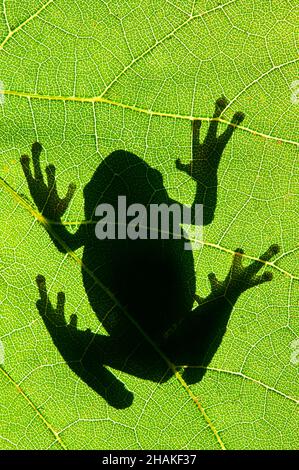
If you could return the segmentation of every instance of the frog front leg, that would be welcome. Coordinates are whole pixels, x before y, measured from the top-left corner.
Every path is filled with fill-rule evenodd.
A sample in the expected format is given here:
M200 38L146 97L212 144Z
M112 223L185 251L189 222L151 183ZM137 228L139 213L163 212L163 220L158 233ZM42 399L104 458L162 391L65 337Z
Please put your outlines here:
M261 255L258 259L254 261L246 267L243 266L244 251L240 248L235 250L231 267L224 281L219 281L214 273L210 273L208 277L211 287L211 294L203 301L205 302L215 298L225 297L233 307L238 298L242 293L251 288L272 280L273 276L271 272L267 271L260 275L257 274L265 264L271 260L275 255L279 253L280 247L276 244L274 244L269 247L267 251ZM201 303L199 300L199 307Z
M62 252L72 251L80 247L83 243L81 225L76 234L69 233L61 220L73 197L76 188L74 184L70 183L65 197L61 198L58 195L55 172L56 170L54 165L50 165L46 167L46 172L47 182L45 182L40 163L40 155L42 151L42 147L40 143L36 142L32 145L31 154L32 152L33 175L31 169L29 156L25 155L21 156L21 164L28 186L31 195L39 211L44 216L41 220L43 224L57 248Z
M70 318L70 323L66 322L64 309L65 305L65 295L62 291L57 294L57 305L54 309L49 299L44 276L38 275L36 279L40 297L36 304L40 315L54 343L61 355L73 372L90 387L107 401L112 406L116 408L125 408L131 405L133 398L133 394L125 388L124 384L115 377L104 365L102 360L104 351L110 349L110 337L92 333L90 329L80 330L77 327L77 316L73 314Z
M220 115L228 105L228 100L224 97L220 97L216 102L213 116L210 122L207 134L202 144L200 144L200 134L201 122L198 118L192 121L192 160L187 164L183 164L179 158L176 162L176 168L188 174L196 183L196 193L192 207L192 220L194 221L195 204L203 204L203 225L211 223L214 217L217 200L217 173L221 157L225 148L235 129L245 118L245 114L241 112L235 113L230 123L222 134L217 137L217 133Z

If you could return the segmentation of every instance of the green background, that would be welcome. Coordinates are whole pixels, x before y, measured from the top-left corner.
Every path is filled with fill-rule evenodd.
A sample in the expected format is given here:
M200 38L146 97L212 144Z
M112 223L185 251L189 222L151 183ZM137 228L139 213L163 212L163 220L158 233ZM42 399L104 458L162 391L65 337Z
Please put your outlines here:
M299 84L291 86L298 77L298 4L292 0L219 0L125 1L3 0L0 6L0 79L2 83L0 111L1 146L0 151L0 283L0 338L6 355L0 368L0 449L294 449L298 444L298 377L299 355L291 344L298 337L299 281L298 234L298 110ZM42 165L56 164L59 193L64 194L69 182L76 182L77 191L64 219L67 223L83 220L83 189L100 162L113 150L122 149L135 153L161 172L170 197L189 205L194 198L195 182L174 168L177 157L188 163L191 155L191 120L195 117L203 120L201 135L205 134L215 101L222 94L230 101L221 119L220 130L224 129L235 111L244 111L246 118L229 143L222 158L219 171L218 203L214 222L205 228L203 249L195 253L198 295L207 295L209 291L207 276L213 270L221 280L227 275L234 249L241 245L249 259L257 257L273 243L281 245L281 252L268 269L275 275L272 282L252 289L241 296L233 310L225 337L201 382L186 388L176 376L163 385L145 381L118 371L113 371L135 395L133 405L124 411L112 408L71 371L57 351L34 305L38 297L35 276L40 273L46 276L50 296L54 303L58 290L66 293L66 315L77 314L80 329L102 330L89 304L81 278L80 266L81 250L73 257L60 254L38 222L19 161L21 154L29 153L32 142L38 140L43 144Z

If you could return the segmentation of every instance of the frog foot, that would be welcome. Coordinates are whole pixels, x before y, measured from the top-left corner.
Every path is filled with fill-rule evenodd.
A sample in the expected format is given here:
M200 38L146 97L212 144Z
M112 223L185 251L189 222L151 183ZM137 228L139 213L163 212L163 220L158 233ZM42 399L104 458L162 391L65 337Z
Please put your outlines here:
M230 102L223 96L222 96L216 100L214 112L213 116L210 121L209 127L205 138L202 144L200 144L200 134L201 120L195 118L192 122L192 160L187 164L182 163L180 159L176 159L176 168L186 173L196 181L199 181L203 172L206 172L206 163L210 166L216 163L216 167L219 162L224 149L237 126L244 120L245 116L244 112L236 112L227 128L221 135L217 137L217 134L219 119L222 113Z
M65 319L65 295L62 291L57 294L57 301L56 308L53 307L49 299L47 290L45 277L39 274L36 278L36 282L38 287L40 298L36 304L39 312L42 318L50 322L55 326L59 327L63 326L64 327L68 326ZM75 314L71 319L70 326L76 329L77 325L77 318Z
M40 143L34 142L31 150L33 166L33 176L30 166L30 159L28 155L23 155L20 160L30 193L39 210L47 219L55 221L60 221L60 219L65 212L74 194L76 187L72 182L69 186L65 198L60 198L57 191L56 178L56 170L54 165L48 165L46 168L47 183L45 183L40 164L40 155L42 151L42 147Z
M210 273L208 277L211 287L211 296L216 297L224 295L230 297L230 295L237 296L248 289L272 280L274 275L271 272L267 271L260 275L257 275L265 263L278 253L280 249L277 244L274 244L269 247L267 251L261 255L258 259L252 262L249 266L245 267L243 265L243 259L244 251L239 248L235 250L231 267L228 274L224 280L225 281L219 281L214 273Z
M77 326L78 320L77 315L71 314L69 323L67 323L65 316L65 296L64 292L58 292L57 299L56 308L53 307L49 298L47 290L45 277L39 274L36 278L36 282L38 287L40 298L36 303L37 308L48 330L54 334L59 329L61 333L64 331L71 335L73 339L80 339L80 341L88 342L93 338L93 334L89 328L85 330L78 330Z

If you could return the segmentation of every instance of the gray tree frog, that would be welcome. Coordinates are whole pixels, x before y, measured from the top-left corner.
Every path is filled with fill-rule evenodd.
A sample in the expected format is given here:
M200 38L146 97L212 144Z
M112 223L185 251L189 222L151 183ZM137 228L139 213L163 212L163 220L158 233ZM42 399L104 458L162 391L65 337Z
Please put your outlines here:
M194 263L192 251L184 249L187 236L183 230L181 238L157 239L108 239L100 240L95 236L96 208L100 203L110 204L117 211L118 195L126 196L128 205L139 203L147 207L153 204L180 204L170 198L164 186L161 173L149 166L144 160L129 152L121 150L114 151L100 163L90 181L84 188L85 222L81 224L75 234L70 233L62 222L62 218L75 192L75 186L70 184L65 197L59 198L56 183L55 168L52 164L46 167L46 182L40 164L41 144L35 142L32 147L33 174L30 167L30 158L24 154L21 158L22 167L33 200L46 220L44 225L56 247L63 253L74 251L83 245L82 272L83 282L90 304L108 335L97 334L77 328L77 316L73 314L67 324L64 311L65 293L58 293L57 306L53 307L49 299L44 276L38 275L36 279L40 295L37 305L40 314L56 346L65 360L74 372L113 406L123 408L132 404L133 395L107 366L146 379L157 381L167 380L173 372L169 367L169 361L175 364L196 365L200 367L184 371L185 379L190 383L200 380L222 340L233 307L242 292L272 279L272 274L268 272L258 275L263 263L271 259L279 250L278 245L272 245L259 259L244 267L242 249L235 250L231 267L224 281L219 281L213 273L208 276L212 292L205 298L197 298ZM235 113L230 124L221 135L217 136L218 119L228 103L223 96L216 101L213 118L210 122L206 137L201 145L199 137L201 120L193 120L192 159L188 165L176 160L176 169L184 172L196 182L194 205L203 204L203 225L211 223L215 214L217 198L217 170L225 147L236 128L245 119L242 112ZM193 309L195 298L199 304Z

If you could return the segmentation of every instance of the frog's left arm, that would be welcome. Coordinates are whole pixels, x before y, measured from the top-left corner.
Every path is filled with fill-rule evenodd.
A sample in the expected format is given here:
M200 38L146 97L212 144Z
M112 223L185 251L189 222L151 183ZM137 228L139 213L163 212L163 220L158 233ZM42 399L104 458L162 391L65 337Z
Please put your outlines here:
M62 252L74 251L84 244L84 225L81 225L75 234L69 233L61 219L67 209L76 189L74 183L69 185L65 198L60 198L58 194L56 182L55 169L55 165L50 165L46 167L47 182L44 181L44 177L40 165L40 156L42 149L41 143L36 142L32 145L31 154L32 152L33 174L30 167L30 158L26 155L21 156L21 164L28 186L31 195L42 217L40 219L43 225L49 234L56 247Z

